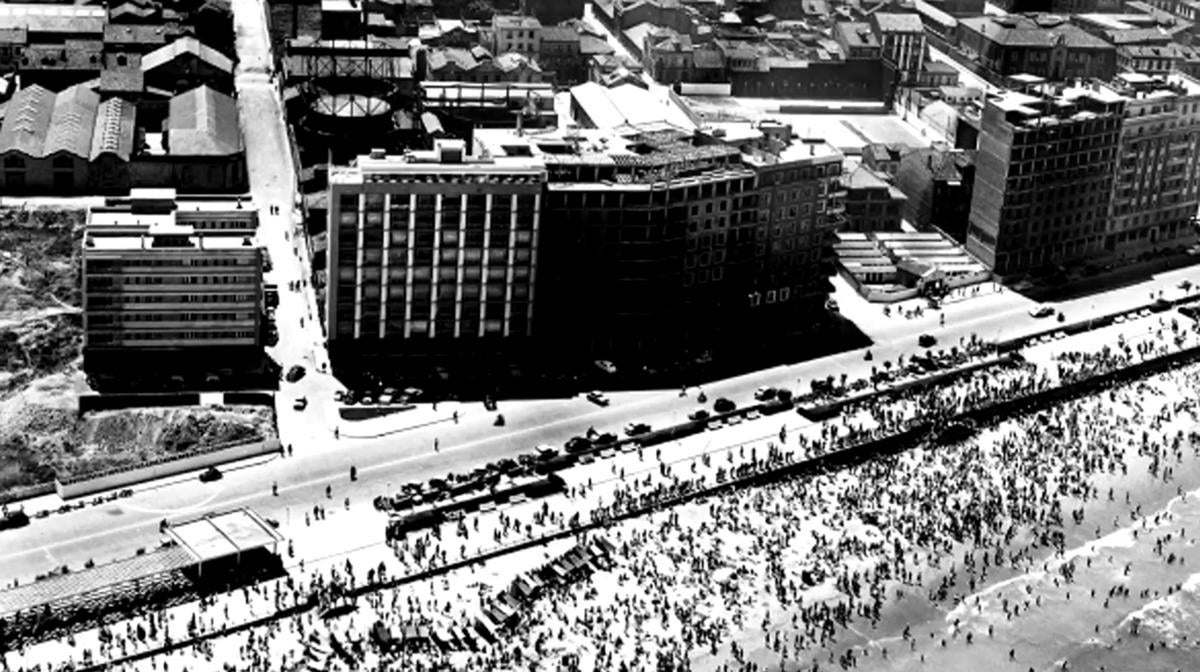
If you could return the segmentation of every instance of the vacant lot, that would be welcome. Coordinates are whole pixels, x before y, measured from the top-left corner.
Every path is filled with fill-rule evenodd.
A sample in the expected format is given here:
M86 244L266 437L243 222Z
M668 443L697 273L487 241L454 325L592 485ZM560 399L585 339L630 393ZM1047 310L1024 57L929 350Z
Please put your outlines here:
M208 407L150 408L96 412L79 419L72 397L84 384L67 376L58 375L39 379L28 391L0 403L0 438L0 494L18 487L47 482L57 475L74 475L140 463L215 445L276 437L272 409L261 407Z

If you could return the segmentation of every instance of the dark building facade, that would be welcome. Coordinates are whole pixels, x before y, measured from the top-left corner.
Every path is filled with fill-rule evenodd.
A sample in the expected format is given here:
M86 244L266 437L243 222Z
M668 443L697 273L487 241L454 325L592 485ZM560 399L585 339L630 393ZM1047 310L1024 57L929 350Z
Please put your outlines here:
M920 229L937 227L960 243L965 241L975 175L975 152L953 149L945 145L908 150L901 158L895 184L907 197L904 210L904 218Z
M1110 196L1116 167L1125 100L1122 96L1086 88L1047 89L1013 92L988 102L984 110L966 243L967 250L1000 276L1011 276L1083 260L1098 253L1103 248Z

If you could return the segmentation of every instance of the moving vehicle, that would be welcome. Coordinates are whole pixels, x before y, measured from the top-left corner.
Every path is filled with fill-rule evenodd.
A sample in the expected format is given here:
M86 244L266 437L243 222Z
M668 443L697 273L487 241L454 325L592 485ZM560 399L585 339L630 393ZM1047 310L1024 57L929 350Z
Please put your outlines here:
M308 403L307 397L302 396L295 399L293 405L294 410L301 411L306 410Z
M689 420L694 421L704 421L709 418L709 414L707 410L699 409L688 414Z
M587 400L600 406L608 406L610 402L609 398L602 392L598 391L591 391L586 396Z
M285 375L285 380L290 383L294 383L297 382L304 377L306 371L304 367L299 365L292 365Z
M1055 314L1055 309L1051 306L1043 304L1030 308L1029 312L1030 316L1038 319L1042 318L1049 317Z
M759 401L766 401L772 399L776 396L777 390L771 387L758 387L754 394L754 398Z
M199 480L204 483L213 482L219 480L223 477L222 473L215 467L210 467L199 475Z
M614 363L608 360L596 360L594 363L599 369L609 374L616 374L617 369Z
M930 348L934 346L937 342L935 337L929 334L921 334L918 339L918 344L922 347L926 348Z

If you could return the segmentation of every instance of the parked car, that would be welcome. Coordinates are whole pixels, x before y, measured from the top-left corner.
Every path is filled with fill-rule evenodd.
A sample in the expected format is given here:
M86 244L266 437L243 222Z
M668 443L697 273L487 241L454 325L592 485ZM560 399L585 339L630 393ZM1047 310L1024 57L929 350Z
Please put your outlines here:
M624 431L627 436L636 436L645 434L651 431L651 427L647 423L631 422L625 426Z
M775 398L777 391L775 388L769 387L758 387L754 394L754 398L759 401L766 401Z
M688 415L689 420L696 421L704 421L708 419L709 415L708 411L703 409L699 409L694 411Z
M304 367L299 365L294 365L290 367L285 375L285 380L290 383L294 383L297 382L304 377L306 371Z
M926 348L930 348L934 346L937 342L935 337L929 334L921 334L918 339L918 344L922 347Z
M563 448L569 453L578 453L585 452L591 449L592 443L586 438L579 436L575 436L568 440Z
M202 472L199 477L199 481L206 483L216 481L222 479L222 473L215 467L210 467Z
M600 406L608 406L610 402L609 398L602 392L598 391L591 391L585 397L590 401Z
M597 368L608 374L616 374L617 369L614 363L608 360L596 360L594 363Z
M1043 304L1030 308L1029 312L1030 316L1040 319L1041 318L1049 317L1055 314L1055 309L1051 306Z
M736 410L737 406L732 400L723 397L716 400L713 405L714 410L718 413L727 413Z
M302 396L295 399L293 405L294 410L301 411L306 410L308 403L307 397Z

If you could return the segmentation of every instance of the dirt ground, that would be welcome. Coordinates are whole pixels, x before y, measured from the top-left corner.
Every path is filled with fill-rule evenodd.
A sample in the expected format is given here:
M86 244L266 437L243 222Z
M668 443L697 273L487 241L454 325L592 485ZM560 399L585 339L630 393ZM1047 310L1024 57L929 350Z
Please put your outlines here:
M273 410L256 407L165 408L97 412L78 418L78 394L91 391L81 369L83 336L81 311L80 252L85 212L41 209L0 208L0 499L17 488L51 481L56 473L76 473L129 464L226 442L275 437Z

